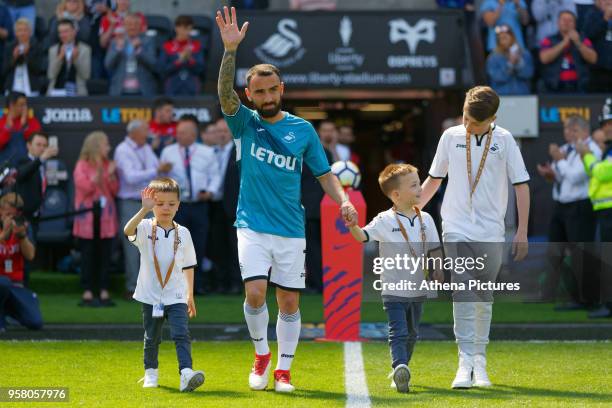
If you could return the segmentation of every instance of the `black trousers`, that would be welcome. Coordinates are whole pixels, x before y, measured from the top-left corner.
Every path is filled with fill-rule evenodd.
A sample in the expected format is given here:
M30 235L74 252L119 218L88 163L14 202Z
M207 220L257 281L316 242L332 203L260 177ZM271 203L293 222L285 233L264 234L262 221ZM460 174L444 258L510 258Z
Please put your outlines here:
M610 209L600 210L596 212L598 221L601 241L601 248L599 252L601 256L601 265L600 274L601 288L600 292L601 296L601 303L607 303L609 307L612 307L612 208Z
M214 265L210 273L210 277L206 283L209 289L215 289L223 292L242 287L238 259L236 229L233 225L234 220L229 218L224 210L222 202L210 202L210 227L207 252L208 256Z
M318 292L322 292L323 287L321 237L321 219L307 219L306 224L306 287L317 291Z
M589 304L598 303L599 295L599 263L596 246L594 242L596 229L596 216L592 208L592 204L589 199L563 204L556 201L549 229L549 275L544 288L545 297L554 298L562 275L564 254L566 249L570 250L572 259L571 274L565 278L570 282L570 295L574 301Z
M79 247L81 254L81 283L84 290L88 290L96 292L98 290L109 290L109 270L112 253L112 246L114 239L100 239L96 245L94 239L85 239L79 238Z

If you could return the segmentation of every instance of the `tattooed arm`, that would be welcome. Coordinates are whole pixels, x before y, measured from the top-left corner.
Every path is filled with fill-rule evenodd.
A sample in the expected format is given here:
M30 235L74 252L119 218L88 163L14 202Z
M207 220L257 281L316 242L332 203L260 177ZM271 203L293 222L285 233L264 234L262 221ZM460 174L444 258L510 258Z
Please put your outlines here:
M231 7L231 15L227 7L223 7L224 17L220 11L217 11L216 20L224 46L225 50L220 68L218 83L218 94L222 110L225 114L232 115L236 113L240 104L240 100L233 87L234 85L236 57L236 53L238 46L245 36L249 23L245 22L239 31L238 26L235 7Z
M232 115L236 113L240 105L240 100L238 95L234 89L235 67L236 50L232 51L225 50L221 64L218 81L218 93L221 106L223 112L228 115Z

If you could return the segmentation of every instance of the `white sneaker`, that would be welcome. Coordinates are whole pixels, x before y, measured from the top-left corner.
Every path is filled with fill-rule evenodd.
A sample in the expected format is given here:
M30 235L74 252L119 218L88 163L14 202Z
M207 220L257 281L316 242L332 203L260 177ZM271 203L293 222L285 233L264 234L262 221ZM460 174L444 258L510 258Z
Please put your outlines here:
M488 376L486 369L486 357L483 355L476 355L474 358L474 386L479 387L488 387L493 386Z
M291 383L291 378L289 370L274 370L275 386L275 391L277 392L290 393L294 391L295 387Z
M473 372L473 361L471 357L461 356L460 354L459 361L459 366L457 371L456 376L452 383L452 388L457 389L464 389L471 388L473 384L472 374Z
M255 355L255 361L253 367L249 376L249 385L252 390L264 390L267 388L269 379L269 373L271 365L271 353L264 355Z
M180 385L180 392L189 392L193 391L199 387L203 384L205 379L203 371L195 371L189 368L185 368L181 370Z
M405 364L401 364L396 366L393 372L388 376L392 378L391 384L391 388L395 389L401 393L409 393L410 372L408 368Z
M153 388L158 387L158 369L154 369L150 368L145 370L145 374L143 378L138 382L143 381L143 388Z

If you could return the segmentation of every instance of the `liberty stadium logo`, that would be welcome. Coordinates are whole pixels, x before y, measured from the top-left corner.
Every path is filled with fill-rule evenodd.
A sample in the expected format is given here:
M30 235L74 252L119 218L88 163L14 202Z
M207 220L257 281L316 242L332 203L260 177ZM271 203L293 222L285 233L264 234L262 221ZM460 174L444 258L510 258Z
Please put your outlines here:
M255 48L254 52L261 61L281 67L286 67L291 65L298 61L302 58L306 51L302 46L302 40L297 32L298 24L296 20L292 19L281 19L277 25L277 32L273 34L262 44Z

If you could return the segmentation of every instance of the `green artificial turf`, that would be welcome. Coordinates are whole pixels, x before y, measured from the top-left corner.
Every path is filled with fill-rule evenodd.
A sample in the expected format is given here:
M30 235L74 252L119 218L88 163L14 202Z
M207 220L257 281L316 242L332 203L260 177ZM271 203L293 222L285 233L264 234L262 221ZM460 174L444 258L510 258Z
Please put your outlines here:
M194 368L206 371L205 385L194 393L182 394L178 392L179 381L173 344L167 340L162 343L160 351L160 388L143 390L137 381L142 375L142 342L89 341L80 342L0 342L1 366L0 387L69 387L70 402L65 404L0 404L3 406L68 407L286 407L330 408L345 406L342 345L333 343L300 343L292 370L293 382L298 390L292 395L278 395L272 391L253 392L248 389L247 378L252 360L253 346L246 342L193 342ZM398 394L389 388L389 364L388 347L383 343L364 343L363 348L366 378L373 407L431 406L456 407L528 406L532 407L609 406L612 396L609 385L612 374L612 343L532 343L494 342L489 347L489 373L495 386L488 389L454 390L449 389L456 367L456 346L451 342L424 342L417 344L411 365L412 375L411 394ZM272 351L276 355L276 344L271 344Z
M381 343L366 343L363 347L364 363L373 407L399 407L408 402L413 406L468 407L530 407L609 406L612 402L612 391L609 386L612 373L612 343L514 342L492 342L488 348L488 372L494 386L490 388L474 388L467 390L454 390L450 388L457 366L457 349L455 344L450 342L425 342L417 344L410 366L412 376L410 393L406 395L399 394L390 388L390 381L387 377L390 371L388 356L382 356L388 352L388 347Z
M39 294L40 303L44 321L50 323L142 323L139 302L115 298L116 307L102 308L78 307L79 294ZM555 312L552 304L516 303L499 302L494 305L493 322L501 323L610 323L610 319L588 319L585 311ZM196 297L197 317L191 322L198 323L244 323L243 305L244 298L240 295L210 295ZM323 323L322 295L306 295L301 296L300 312L304 323ZM447 301L426 302L423 319L423 323L452 323L452 304ZM362 322L385 322L387 319L380 302L363 302L362 307ZM277 310L274 295L270 291L267 302L270 311L271 321L275 321Z
M38 271L31 274L29 287L38 294L45 323L141 323L140 305L134 301L126 301L121 298L122 276L112 275L111 284L117 306L110 308L88 308L78 307L81 291L79 287L78 276L74 275ZM585 311L555 312L552 304L526 303L503 301L500 297L494 307L493 321L499 323L609 323L610 319L588 319ZM197 296L198 316L192 321L196 323L243 323L244 319L242 306L244 299L242 295L216 295ZM439 300L426 303L423 319L423 323L442 324L452 324L452 304L448 301ZM300 309L303 323L323 323L323 304L321 295L311 294L302 294ZM380 299L368 297L362 304L362 322L385 322L386 318ZM276 302L272 288L270 288L267 303L270 311L271 321L275 321L275 317L277 313Z

